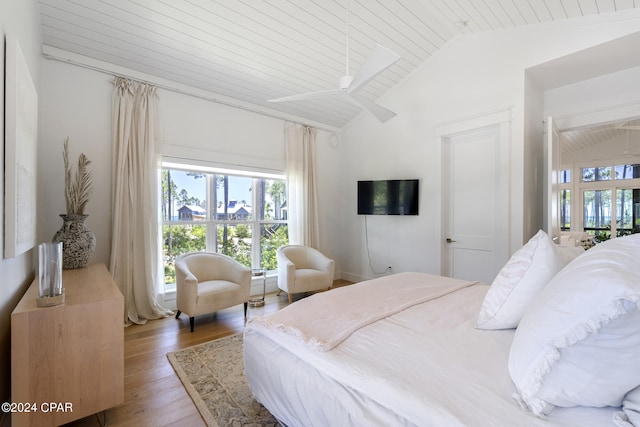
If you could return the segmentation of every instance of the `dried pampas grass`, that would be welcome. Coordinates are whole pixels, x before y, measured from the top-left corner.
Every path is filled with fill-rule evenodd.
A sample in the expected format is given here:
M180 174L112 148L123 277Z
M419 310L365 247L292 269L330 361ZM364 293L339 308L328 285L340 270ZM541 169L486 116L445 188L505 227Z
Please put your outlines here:
M75 177L72 176L72 169L69 163L69 153L68 146L69 138L67 137L64 143L63 157L65 170L65 195L67 214L83 215L86 206L92 194L93 188L93 177L91 172L87 167L92 163L83 152L79 157Z

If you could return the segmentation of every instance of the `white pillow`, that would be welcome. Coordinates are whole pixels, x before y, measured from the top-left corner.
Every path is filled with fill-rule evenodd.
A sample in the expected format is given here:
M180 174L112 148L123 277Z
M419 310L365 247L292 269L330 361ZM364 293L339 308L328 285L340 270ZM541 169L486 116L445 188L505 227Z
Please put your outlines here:
M485 297L475 326L480 329L508 329L517 327L520 320L526 308L534 297L551 279L558 272L569 262L585 250L580 247L561 247L555 244L552 240L544 231L541 230L514 254L497 275Z
M625 395L640 384L640 283L640 234L610 240L597 245L577 258L556 275L534 300L526 311L514 335L508 365L509 371L518 393L517 399L537 415L547 414L555 406L569 407L574 406L620 406Z
M626 394L623 403L623 410L614 414L614 421L617 426L622 427L629 427L640 426L640 387L638 387Z

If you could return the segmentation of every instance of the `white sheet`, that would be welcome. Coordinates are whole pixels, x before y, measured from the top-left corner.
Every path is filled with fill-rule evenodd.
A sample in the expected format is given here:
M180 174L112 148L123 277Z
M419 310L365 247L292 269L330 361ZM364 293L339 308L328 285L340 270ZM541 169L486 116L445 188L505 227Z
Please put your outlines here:
M279 419L289 426L412 426L600 426L613 425L612 414L616 409L572 408L555 409L545 420L533 417L521 409L512 397L515 390L507 372L507 361L513 331L482 331L474 328L480 305L488 287L484 285L474 285L433 301L420 304L360 329L331 351L318 352L290 335L268 330L256 322L248 325L245 331L244 363L246 375L254 395Z
M313 295L268 316L259 317L249 320L260 323L267 328L282 331L293 335L320 351L329 351L348 337L354 332L367 325L418 304L435 299L476 283L422 273L406 272L335 289L331 292Z

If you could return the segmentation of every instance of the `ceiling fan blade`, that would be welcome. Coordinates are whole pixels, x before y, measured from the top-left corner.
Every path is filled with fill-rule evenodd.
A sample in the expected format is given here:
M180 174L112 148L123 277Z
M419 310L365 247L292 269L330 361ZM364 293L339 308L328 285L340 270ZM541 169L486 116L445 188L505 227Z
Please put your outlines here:
M335 96L344 95L345 91L341 89L333 89L329 90L326 90L314 92L310 92L273 99L268 100L268 102L283 102L292 101L303 100Z
M400 57L400 56L384 46L377 44L376 46L363 63L348 88L348 92L356 92L372 79L397 61Z
M355 94L349 94L349 98L355 103L361 107L367 110L375 116L379 121L383 123L395 117L397 114L390 110Z
M603 125L603 126L581 130L578 129L569 131L570 132L576 132L595 133L599 132L622 131L636 131L640 130L640 126L634 125Z

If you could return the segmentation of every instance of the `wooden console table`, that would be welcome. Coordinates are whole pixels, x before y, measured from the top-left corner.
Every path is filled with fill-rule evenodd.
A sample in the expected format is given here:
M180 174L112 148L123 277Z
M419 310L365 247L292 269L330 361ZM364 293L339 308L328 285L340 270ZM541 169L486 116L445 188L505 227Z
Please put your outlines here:
M49 307L37 307L38 281L37 277L11 314L11 363L12 423L13 427L26 426L58 426L100 412L124 402L124 299L104 264L92 264L85 268L69 270L63 270L63 287L65 291L65 304Z

